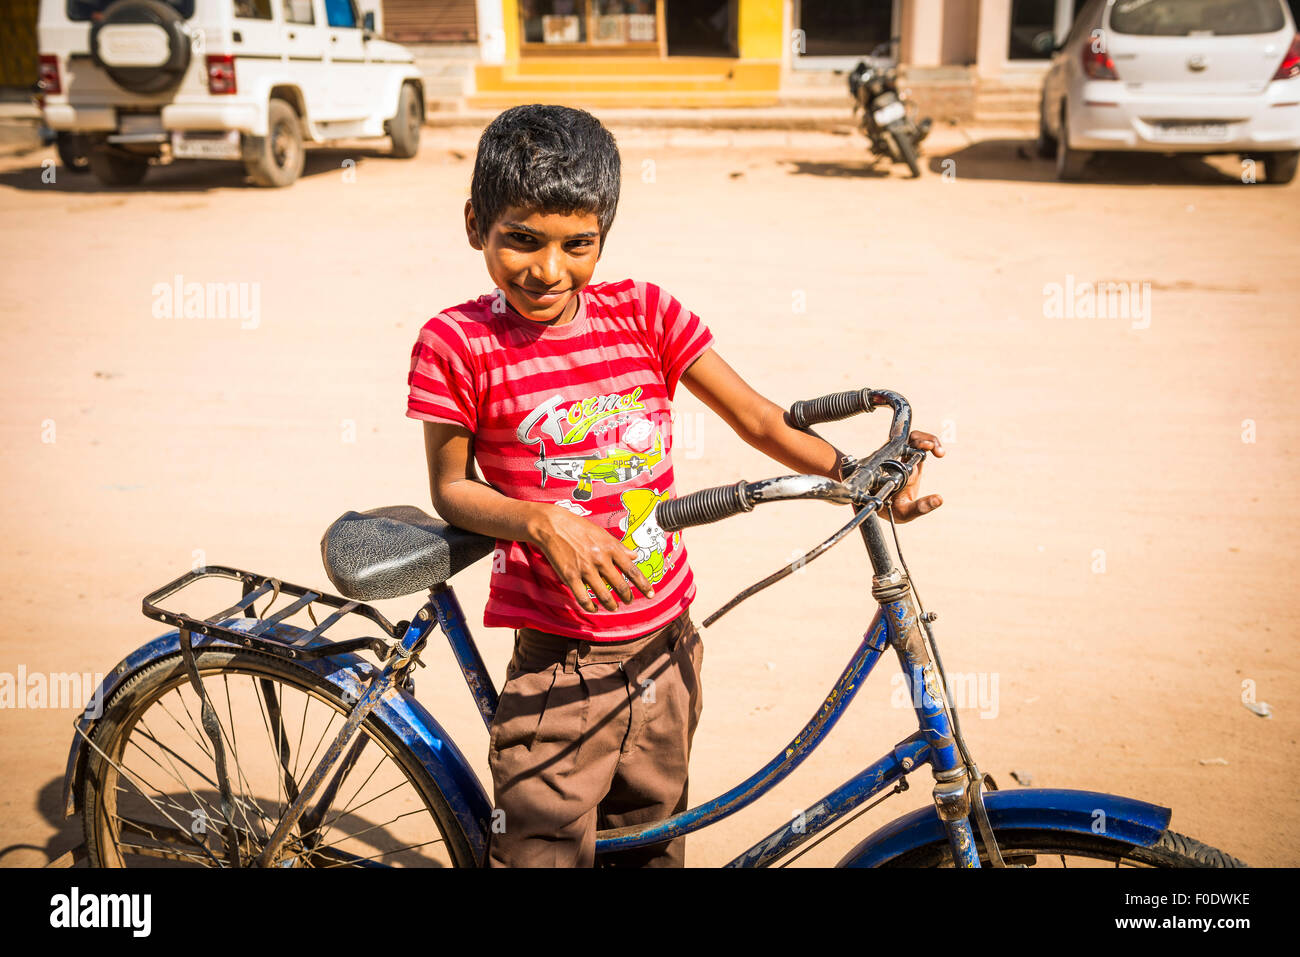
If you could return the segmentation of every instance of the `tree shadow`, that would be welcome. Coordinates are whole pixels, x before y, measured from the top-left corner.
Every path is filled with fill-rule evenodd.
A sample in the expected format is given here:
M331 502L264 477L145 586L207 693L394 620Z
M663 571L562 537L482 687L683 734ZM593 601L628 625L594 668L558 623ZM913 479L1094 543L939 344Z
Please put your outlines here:
M1140 152L1104 152L1093 154L1085 165L1081 179L1064 185L1083 187L1100 185L1113 186L1193 185L1200 186L1243 186L1240 163L1232 156L1205 157L1191 154L1167 154ZM1027 182L1057 182L1054 161L1038 157L1034 138L983 140L950 152L928 156L927 165L932 173L963 179ZM1262 170L1255 174L1262 179Z
M152 166L141 184L134 186L104 186L88 172L73 172L58 163L52 149L45 152L33 152L24 157L32 164L0 172L0 185L26 191L51 191L70 194L123 194L203 192L222 189L255 189L239 161L203 160L188 160ZM388 159L394 162L409 162L391 157L385 150L372 147L321 146L307 148L301 179L340 173L347 168L344 163L351 159L359 168L363 162L374 159ZM55 182L48 182L48 160L54 160Z

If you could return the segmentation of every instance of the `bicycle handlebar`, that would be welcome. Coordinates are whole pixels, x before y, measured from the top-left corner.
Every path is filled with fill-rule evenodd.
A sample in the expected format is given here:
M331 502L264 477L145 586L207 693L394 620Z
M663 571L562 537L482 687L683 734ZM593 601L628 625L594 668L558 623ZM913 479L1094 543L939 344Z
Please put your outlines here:
M849 461L851 472L841 483L816 475L796 475L703 489L664 503L656 509L657 522L666 532L711 523L750 510L760 502L809 498L879 509L891 494L904 486L916 464L924 459L925 452L907 448L911 419L910 407L905 398L896 392L866 388L794 402L789 414L796 427L811 433L811 425L847 418L886 405L894 412L887 442L865 459Z

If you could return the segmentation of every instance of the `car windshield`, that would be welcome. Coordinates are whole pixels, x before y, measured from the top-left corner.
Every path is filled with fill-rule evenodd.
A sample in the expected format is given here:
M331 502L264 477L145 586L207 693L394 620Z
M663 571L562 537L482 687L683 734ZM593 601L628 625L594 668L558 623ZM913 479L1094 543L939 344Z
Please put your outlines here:
M1117 0L1110 14L1110 29L1117 33L1153 36L1238 35L1275 33L1283 28L1285 22L1280 0Z
M90 20L94 14L102 13L116 0L67 0L67 11L68 19L74 21L83 21ZM194 0L161 0L176 10L184 20L192 17L194 12Z

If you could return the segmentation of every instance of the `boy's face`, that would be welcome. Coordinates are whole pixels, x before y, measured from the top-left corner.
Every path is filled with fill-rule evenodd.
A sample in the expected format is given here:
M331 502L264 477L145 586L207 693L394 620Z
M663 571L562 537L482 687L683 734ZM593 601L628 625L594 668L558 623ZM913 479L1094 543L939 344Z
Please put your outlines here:
M520 207L509 206L480 242L472 202L467 199L465 209L467 234L472 247L484 252L487 269L495 285L504 292L510 305L523 317L541 323L564 324L576 314L578 301L575 293L589 282L600 255L599 223L595 213L562 214L546 213Z

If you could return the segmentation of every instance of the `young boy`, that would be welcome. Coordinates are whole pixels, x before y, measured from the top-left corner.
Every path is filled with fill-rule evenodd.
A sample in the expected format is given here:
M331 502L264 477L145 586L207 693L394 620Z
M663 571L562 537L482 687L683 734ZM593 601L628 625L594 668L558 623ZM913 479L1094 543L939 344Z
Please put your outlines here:
M788 424L783 410L751 389L713 350L713 337L700 319L654 283L630 280L589 284L615 215L620 189L620 157L612 135L587 112L537 103L505 110L482 133L464 215L469 244L482 252L495 292L443 311L423 326L412 354L407 415L423 420L433 507L450 524L498 538L484 625L515 628L515 648L490 734L489 763L504 829L492 834L488 862L494 866L592 866L596 830L658 821L686 809L688 752L701 709L701 643L687 610L696 592L679 532L668 536L654 521L657 504L676 494L671 459L671 400L680 381L748 442L794 471L839 478L840 453L827 443ZM682 866L684 837L658 845L608 855L599 863L620 866ZM896 498L895 515L904 521L940 506L940 496L916 497L915 481ZM934 436L914 431L911 445L944 454Z

